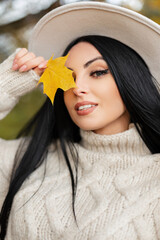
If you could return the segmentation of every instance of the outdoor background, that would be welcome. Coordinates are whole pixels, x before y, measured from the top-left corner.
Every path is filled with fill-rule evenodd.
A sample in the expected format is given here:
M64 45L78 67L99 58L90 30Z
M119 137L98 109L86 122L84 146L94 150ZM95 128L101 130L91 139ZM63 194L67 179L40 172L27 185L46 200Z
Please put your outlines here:
M33 27L40 18L49 11L59 6L73 2L77 2L73 0L61 0L57 1L53 0L0 0L0 63L5 59L19 47L27 47L27 43ZM19 102L16 106L6 118L0 121L0 137L6 139L14 139L20 130L25 124L38 110L45 100L45 96L37 90L33 91L33 92L26 95L21 98ZM100 1L110 3L128 8L141 13L146 16L150 18L156 22L160 24L160 0L107 0L105 1Z

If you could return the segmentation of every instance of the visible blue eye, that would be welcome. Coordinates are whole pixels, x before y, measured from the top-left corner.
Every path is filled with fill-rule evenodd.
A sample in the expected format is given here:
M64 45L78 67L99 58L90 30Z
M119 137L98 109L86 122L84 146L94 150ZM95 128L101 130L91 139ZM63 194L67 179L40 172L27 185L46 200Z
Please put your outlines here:
M106 70L102 70L91 72L90 75L91 76L95 77L99 77L108 73L109 69L104 69Z

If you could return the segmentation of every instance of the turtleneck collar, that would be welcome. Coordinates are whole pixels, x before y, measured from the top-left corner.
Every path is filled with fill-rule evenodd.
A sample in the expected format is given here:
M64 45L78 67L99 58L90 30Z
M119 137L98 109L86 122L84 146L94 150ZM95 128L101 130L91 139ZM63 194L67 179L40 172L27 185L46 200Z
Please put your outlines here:
M80 131L82 139L81 142L81 146L87 150L90 150L94 152L109 153L121 153L125 154L142 155L150 155L151 153L141 138L134 124L132 122L129 126L129 129L123 132L111 135L103 135L97 134L92 131L88 131L82 130Z

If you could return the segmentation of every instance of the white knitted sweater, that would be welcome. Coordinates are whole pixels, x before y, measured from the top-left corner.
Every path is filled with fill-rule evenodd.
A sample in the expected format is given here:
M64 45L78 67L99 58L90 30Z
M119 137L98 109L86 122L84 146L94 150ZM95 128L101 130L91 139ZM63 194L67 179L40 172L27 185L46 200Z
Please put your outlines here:
M45 178L39 190L36 192L42 181L45 169L45 163L42 164L24 183L14 199L9 220L6 240L58 240L62 239L67 240L156 240L160 239L160 154L151 154L149 150L139 136L133 124L130 124L130 129L124 132L112 135L99 135L89 131L81 131L82 141L77 146L79 155L78 185L75 208L78 226L75 223L72 210L72 197L70 177L64 160L61 154L59 160L57 151L54 151L54 146L51 146L47 157ZM36 84L36 74L32 71L25 73L12 72L11 67L13 56L0 65L0 113L1 119L8 113L18 100L18 97L28 91L32 90ZM0 208L1 208L8 186L14 158L20 140L7 141L0 139Z

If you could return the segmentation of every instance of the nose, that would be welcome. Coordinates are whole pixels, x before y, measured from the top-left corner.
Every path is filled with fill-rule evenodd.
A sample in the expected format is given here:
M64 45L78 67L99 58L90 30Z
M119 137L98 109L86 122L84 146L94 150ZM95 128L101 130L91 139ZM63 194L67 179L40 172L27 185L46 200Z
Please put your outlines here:
M73 93L77 96L79 96L83 95L87 93L86 91L82 89L77 86L78 87L73 89Z
M75 88L73 89L73 93L77 96L81 96L88 93L88 87L87 86L82 79L77 79L75 80L77 88Z

